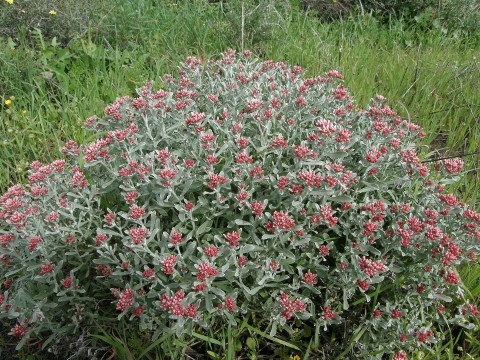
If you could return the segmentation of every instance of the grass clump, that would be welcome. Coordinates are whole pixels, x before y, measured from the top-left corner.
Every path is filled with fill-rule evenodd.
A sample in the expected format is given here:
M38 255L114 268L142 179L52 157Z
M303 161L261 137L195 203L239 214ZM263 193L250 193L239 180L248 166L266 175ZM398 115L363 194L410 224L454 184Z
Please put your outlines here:
M6 39L10 38L14 43L19 42L25 42L32 44L33 38L35 31L39 31L48 39L56 38L58 42L65 44L77 37L86 35L87 31L97 25L100 18L100 14L104 14L112 4L112 2L103 0L97 1L52 0L47 2L43 1L25 0L12 0L10 1L2 1L1 5L0 20L0 36Z

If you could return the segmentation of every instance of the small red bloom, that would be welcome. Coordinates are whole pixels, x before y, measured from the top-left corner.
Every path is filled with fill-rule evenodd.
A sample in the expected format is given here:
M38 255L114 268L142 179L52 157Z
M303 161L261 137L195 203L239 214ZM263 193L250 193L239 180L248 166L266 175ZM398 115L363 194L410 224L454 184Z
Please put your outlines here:
M407 360L407 354L403 351L398 351L400 352L396 352L393 357L392 360Z
M327 256L329 252L329 248L325 245L321 245L319 248L320 253L323 257Z
M39 236L35 237L32 237L29 242L29 250L32 251L36 248L37 244L39 244L42 240L43 239Z
M245 266L247 261L245 257L246 256L239 256L238 260L238 264L240 268L241 267Z
M187 159L185 162L187 168L193 168L195 163L194 160L190 159Z
M13 336L17 337L18 338L23 338L23 337L26 333L28 330L28 326L22 326L19 324L16 325L16 326L11 329L10 330Z
M288 146L288 144L286 140L284 139L282 135L280 135L275 138L270 146L274 148L278 148L279 147L284 148Z
M138 219L142 217L145 213L145 209L137 206L133 206L131 209L130 214L131 218L134 219Z
M173 274L174 269L173 265L174 266L177 260L175 255L172 255L168 257L162 260L161 259L162 271L167 275Z
M225 302L225 308L230 311L234 311L235 309L235 304L234 300L230 297L226 297Z
M42 276L46 274L51 273L54 271L54 267L49 261L48 263L41 266L41 270L40 275Z
M140 244L148 235L148 229L144 228L134 228L129 230L129 233L132 238L133 242L136 244Z
M461 281L460 280L457 274L452 270L448 270L448 272L446 276L445 277L445 281L448 283L457 285L455 284L457 284Z
M134 191L129 191L131 192L127 192L124 197L127 202L131 205L134 204L135 199L139 196L138 192Z
M143 311L143 307L142 306L138 306L133 312L133 313L135 316L139 316L141 315Z
M110 225L114 219L115 218L115 214L113 213L109 213L105 215L105 221L107 225Z
M279 228L283 230L287 230L295 226L295 224L294 220L289 217L286 213L282 212L274 211L273 218L274 219L273 226Z
M280 304L284 309L284 310L281 315L287 319L288 320L293 317L295 312L300 311L304 311L306 307L307 306L298 299L293 300L293 301L289 299L288 295L284 293L282 293L280 297Z
M196 308L195 304L190 304L186 309L184 315L186 317L195 318L197 315L197 306Z
M323 312L324 310L324 312L323 316L324 320L329 321L327 320L332 320L336 317L336 313L333 312L329 306L325 306Z
M142 274L144 278L151 278L155 273L154 269L150 268L146 268L148 269L144 270Z
M258 216L262 216L263 206L262 202L253 202L251 205L252 210L254 214L254 215Z
M182 238L181 233L175 230L173 230L171 234L170 241L171 244L177 244L182 242L183 240L183 236Z
M304 274L303 278L306 283L309 284L313 285L317 283L316 276L317 275L310 272L308 272Z
M226 241L232 246L236 246L240 243L238 241L240 237L240 235L237 231L233 231L233 232L228 233L224 236L226 236Z
M274 271L278 270L278 263L275 261L271 261L269 265L272 271Z
M132 306L133 306L133 302L134 294L132 290L133 289L124 289L126 290L122 291L118 297L116 309L122 311L124 311L127 307Z
M297 158L303 159L307 157L307 156L311 151L310 149L303 145L297 145L299 146L294 146L294 151Z
M207 263L203 263L198 266L197 280L204 281L206 277L213 277L217 275L217 268Z
M57 212L53 211L45 218L45 221L50 222L54 222L58 220L59 220L59 216Z
M463 167L463 162L460 158L457 158L453 159L446 159L442 160L442 162L444 166L447 171L448 172L452 174L462 171Z
M402 312L397 309L393 309L392 312L392 316L391 314L392 319L396 319L402 317Z
M100 245L108 239L108 236L105 234L97 234L96 239L96 245L98 246Z
M364 291L367 291L369 287L369 283L367 281L359 280L358 279L357 283L360 288Z
M199 284L194 287L194 291L197 292L201 292L207 289L207 288L206 284L202 282L202 283Z
M210 257L214 257L217 256L218 252L219 252L219 248L216 247L212 245L211 246L205 247L203 250L206 255Z

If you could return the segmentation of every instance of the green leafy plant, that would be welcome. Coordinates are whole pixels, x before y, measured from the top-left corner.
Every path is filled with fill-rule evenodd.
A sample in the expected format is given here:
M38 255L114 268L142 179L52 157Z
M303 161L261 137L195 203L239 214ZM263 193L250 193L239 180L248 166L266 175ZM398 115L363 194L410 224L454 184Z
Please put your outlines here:
M440 15L441 21L444 27L444 31L453 33L459 36L467 34L472 34L478 31L480 23L480 1L474 1L448 0L442 3Z
M17 41L24 38L35 42L35 32L40 32L48 39L56 38L60 42L65 44L76 37L84 34L95 24L99 21L99 14L106 11L109 2L104 0L93 2L66 0L60 1L56 0L45 2L26 0L18 1L0 2L0 36L7 38L9 37Z
M336 19L340 17L348 14L352 6L354 6L354 1L350 0L331 1L329 0L300 0L300 3L303 9L307 11L312 11L320 18L324 20L329 20Z
M265 42L271 38L275 30L279 28L283 28L287 25L291 15L291 6L289 1L256 0L252 1L233 0L231 1L220 1L220 8L224 20L215 25L219 31L227 36L232 44L238 44L240 49L244 49L246 44L251 47L260 47L264 46Z
M359 10L363 12L372 12L384 20L388 20L389 16L393 16L397 18L405 17L412 18L428 8L435 6L438 3L434 0L373 0L341 0L337 1L325 0L299 0L305 10L312 10L316 12L321 19L335 19L341 16L348 15L352 9Z
M203 61L189 56L180 67L178 77L164 75L162 89L154 90L150 82L138 91L138 97L121 97L105 108L103 118L89 117L84 125L98 134L97 141L82 146L70 140L62 150L67 159L46 164L32 163L27 186L13 185L0 199L0 248L2 289L0 317L19 321L9 332L20 340L18 347L38 342L42 347L59 347L58 341L82 334L87 340L95 331L95 323L111 327L121 319L152 334L153 343L162 335L197 336L196 329L236 325L252 313L266 328L245 327L273 340L279 332L297 336L296 326L313 329L312 352L326 339L342 338L338 347L325 350L328 356L382 357L385 353L404 360L407 352L417 349L428 351L439 339L443 328L456 324L469 328L469 319L479 317L476 306L463 297L462 283L455 267L478 259L480 215L443 190L444 186L458 180L464 164L456 158L426 166L415 153L415 138L425 136L418 125L402 119L377 94L366 109L358 108L342 82L343 77L337 70L314 78L306 78L302 67L254 59L248 51L238 57L231 49L218 60ZM97 337L114 343L111 337L96 333Z

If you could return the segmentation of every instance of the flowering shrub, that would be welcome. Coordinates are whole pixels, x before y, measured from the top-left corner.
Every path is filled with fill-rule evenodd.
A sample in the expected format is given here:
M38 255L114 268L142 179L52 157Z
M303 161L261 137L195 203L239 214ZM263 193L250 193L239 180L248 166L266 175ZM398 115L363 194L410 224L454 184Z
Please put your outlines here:
M190 333L194 326L215 326L227 322L233 325L248 312L268 322L268 332L293 331L292 326L301 322L326 336L346 326L355 331L357 357L393 354L395 359L404 359L409 351L435 343L442 325L456 323L467 326L468 318L478 317L478 309L467 302L456 308L448 303L462 298L462 284L455 267L464 262L477 261L480 237L480 215L443 190L463 168L460 159L438 162L430 169L418 159L413 140L423 134L418 126L401 119L377 95L365 110L357 109L351 96L341 84L342 76L336 70L319 77L305 78L303 68L270 61L258 62L247 52L239 57L229 50L221 58L204 64L191 56L181 65L179 77L164 76L164 89L154 91L151 83L140 89L138 98L122 97L106 108L104 118L90 117L84 125L98 133L98 140L82 147L70 140L62 150L67 158L47 165L33 162L27 186L13 185L0 200L1 239L1 277L0 317L19 321L10 334L19 338L21 347L27 339L52 334L45 342L90 329L95 321L113 324L123 316L144 329L158 332Z

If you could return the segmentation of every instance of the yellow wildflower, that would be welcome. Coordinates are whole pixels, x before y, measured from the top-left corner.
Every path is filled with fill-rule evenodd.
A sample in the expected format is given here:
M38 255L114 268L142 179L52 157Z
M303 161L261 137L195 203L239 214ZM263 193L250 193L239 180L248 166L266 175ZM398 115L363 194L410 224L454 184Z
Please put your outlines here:
M26 110L24 108L21 113L23 114L21 115L25 115L26 114Z
M4 0L9 4L13 4L13 0Z
M293 358L293 360L300 360L300 356L299 355L295 355Z
M6 106L10 106L11 105L11 101L12 100L9 99L5 100L5 104Z
M56 15L56 11L54 10L50 10L49 13L51 15Z

